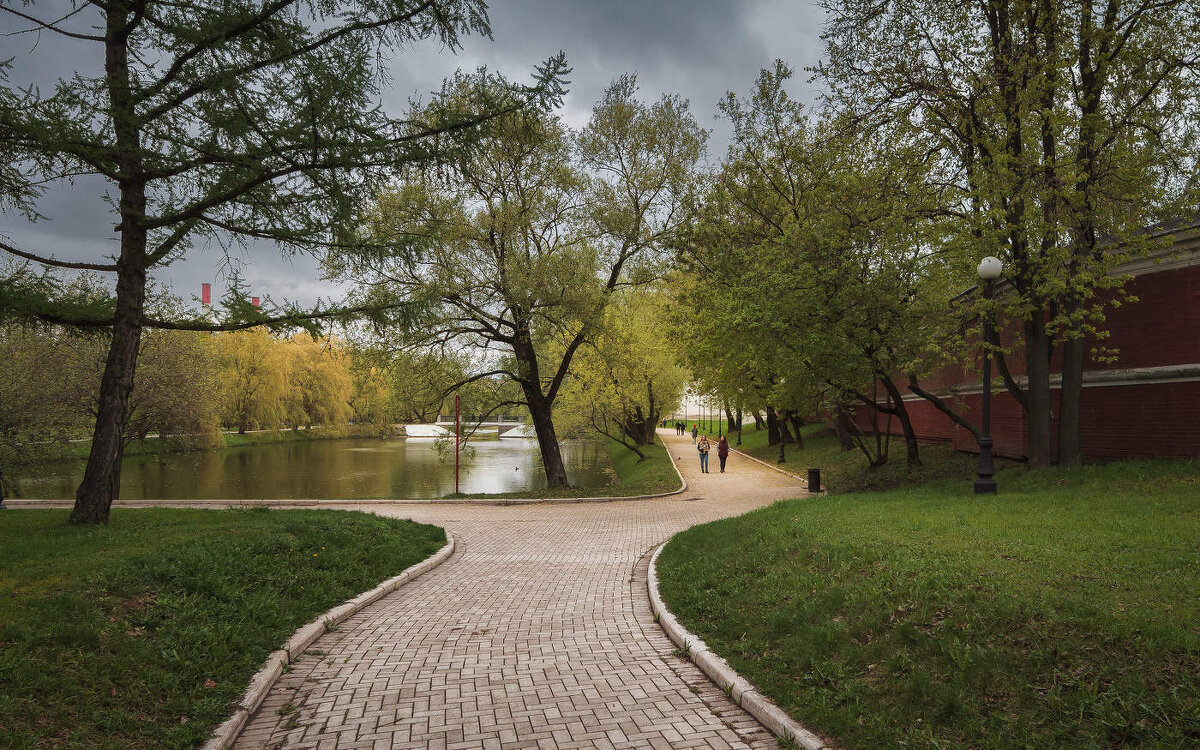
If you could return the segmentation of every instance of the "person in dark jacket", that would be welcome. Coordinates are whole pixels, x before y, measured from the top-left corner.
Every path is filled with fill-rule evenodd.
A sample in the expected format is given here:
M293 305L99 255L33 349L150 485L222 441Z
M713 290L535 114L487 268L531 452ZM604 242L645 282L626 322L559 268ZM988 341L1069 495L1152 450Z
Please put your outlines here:
M723 434L719 439L717 448L717 452L719 460L721 473L725 473L726 462L730 449L728 441Z

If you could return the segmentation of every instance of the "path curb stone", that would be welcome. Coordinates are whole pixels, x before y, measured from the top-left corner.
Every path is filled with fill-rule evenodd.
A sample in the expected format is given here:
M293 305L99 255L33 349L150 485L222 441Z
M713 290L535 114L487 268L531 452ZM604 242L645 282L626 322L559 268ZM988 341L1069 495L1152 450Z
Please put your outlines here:
M702 639L688 631L667 608L659 593L656 563L659 555L665 546L665 542L657 547L650 560L647 578L649 599L658 622L668 636L712 681L728 693L733 701L779 738L793 741L804 750L834 750L819 737L795 721L736 672L725 659L709 649Z
M800 481L804 484L806 493L808 491L808 485L806 477L786 470L750 455L742 451L730 448L732 451L747 459L778 472L794 478ZM823 489L818 493L809 493L812 494L826 494L827 490Z
M455 547L454 537L448 534L447 543L432 556L411 566L398 575L326 612L293 633L283 648L271 653L263 666L251 679L246 691L238 701L235 713L216 729L202 750L225 750L231 748L245 727L249 719L261 705L271 688L283 673L284 669L303 653L322 635L341 622L379 599L441 564L453 554Z

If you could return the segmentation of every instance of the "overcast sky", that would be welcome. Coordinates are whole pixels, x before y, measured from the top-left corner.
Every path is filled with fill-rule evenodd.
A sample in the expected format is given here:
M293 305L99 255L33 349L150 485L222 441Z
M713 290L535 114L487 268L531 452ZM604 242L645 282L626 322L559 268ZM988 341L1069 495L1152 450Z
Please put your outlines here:
M717 163L727 146L728 126L715 118L718 101L729 91L747 93L759 70L781 57L797 70L791 93L804 102L815 98L802 68L816 63L821 53L822 10L810 0L497 0L489 5L494 38L468 37L457 56L429 43L399 52L391 62L393 80L385 101L397 114L412 95L425 98L456 68L473 69L483 64L517 80L527 80L534 65L563 49L573 70L562 116L574 128L583 124L606 85L624 72L637 72L643 98L651 101L667 91L687 97L700 124L713 131L708 158ZM97 260L116 252L115 220L103 198L103 182L84 182L52 192L41 207L50 220L32 225L14 214L0 212L0 234L27 250L66 259ZM44 86L60 75L94 70L102 63L97 46L79 42L64 42L43 33L32 55L33 35L6 33L25 26L6 14L0 17L0 60L15 56L14 85L33 80ZM245 257L244 276L255 292L311 304L317 297L340 297L338 290L320 278L316 262L309 258L287 259L261 246ZM215 299L225 291L222 254L216 248L201 248L154 276L186 299L198 295L201 282L213 282ZM32 13L45 10L46 2L23 6Z

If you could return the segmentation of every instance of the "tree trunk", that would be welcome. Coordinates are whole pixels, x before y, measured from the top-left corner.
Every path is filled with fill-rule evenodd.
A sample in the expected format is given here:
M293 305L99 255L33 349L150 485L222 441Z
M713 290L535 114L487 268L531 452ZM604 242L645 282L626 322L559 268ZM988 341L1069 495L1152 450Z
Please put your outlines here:
M726 432L732 432L736 430L739 423L739 419L735 417L734 412L726 405L724 409L727 421Z
M855 449L855 443L853 437L853 428L851 424L851 418L844 406L839 405L835 408L834 421L834 429L842 451L847 452Z
M136 128L130 91L125 29L129 12L128 7L112 6L106 14L105 70L113 116L115 141L120 152L119 209L120 253L117 263L116 304L111 342L101 383L96 420L88 462L70 519L71 524L100 524L108 522L111 505L119 496L121 463L124 445L122 438L140 345L141 321L145 295L147 234L142 222L146 209L145 185L142 176L139 135Z
M1058 434L1057 438L1058 454L1057 459L1059 465L1076 465L1082 461L1081 440L1081 411L1083 370L1085 357L1085 341L1081 338L1074 338L1063 342L1063 357L1059 406Z
M519 328L513 343L513 349L522 378L521 384L535 429L548 486L553 487L567 487L568 483L560 448L552 418L553 403L542 393L537 357L527 326Z
M787 410L785 413L787 419L791 426L795 438L796 444L798 449L803 449L804 445L803 438L800 429L803 424L803 422L798 413L792 410Z
M781 442L781 436L775 410L771 406L767 406L765 410L766 414L765 422L768 433L768 445L775 445Z
M524 386L525 393L537 438L548 485L552 487L567 487L568 483L565 469L552 418L552 406L537 389Z
M756 431L762 430L766 425L766 423L764 419L757 410L753 410L752 413L755 423L755 427Z
M1028 401L1027 418L1028 426L1027 459L1030 468L1044 468L1052 465L1051 420L1051 405L1049 380L1050 360L1049 341L1041 311L1036 311L1025 321L1026 369L1028 380L1027 393Z
M916 467L922 465L919 453L919 443L902 397L897 387L890 377L882 376L881 380L893 403L893 414L899 419L905 439L907 452L906 459L908 467Z
M786 444L791 444L796 442L789 429L788 416L788 410L783 410L776 413L776 416L781 443Z

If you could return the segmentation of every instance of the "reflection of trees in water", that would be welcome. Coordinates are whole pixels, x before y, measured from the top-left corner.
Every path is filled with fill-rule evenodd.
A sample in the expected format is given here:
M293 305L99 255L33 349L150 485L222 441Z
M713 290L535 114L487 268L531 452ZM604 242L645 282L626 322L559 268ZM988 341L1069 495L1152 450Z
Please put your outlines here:
M122 473L122 499L271 499L386 498L405 499L434 498L453 492L453 437L446 441L447 453L439 453L433 441L330 440L258 445L220 451L136 456L127 457ZM462 487L463 492L521 492L546 486L536 439L487 440L472 445L463 460ZM573 486L595 487L612 481L606 448L588 442L564 441L563 454ZM24 497L71 498L83 469L83 462L64 462L48 466L38 475L6 473L6 479L21 480Z
M446 463L453 458L455 450L455 435L449 434L436 437L432 442L433 448L442 463ZM473 461L476 455L476 448L469 441L469 435L460 441L459 450L459 459L460 467L467 465Z

